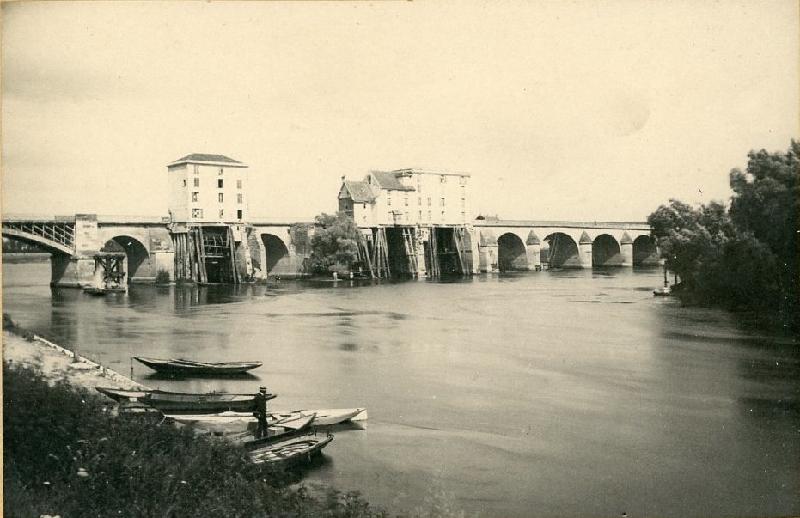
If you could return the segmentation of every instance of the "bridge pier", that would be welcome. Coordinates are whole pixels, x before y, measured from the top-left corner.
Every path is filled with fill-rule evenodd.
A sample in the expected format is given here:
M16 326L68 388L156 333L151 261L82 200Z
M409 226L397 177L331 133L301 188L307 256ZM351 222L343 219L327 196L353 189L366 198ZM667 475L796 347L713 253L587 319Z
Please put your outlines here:
M51 259L51 286L64 287L80 287L95 284L95 278L97 267L94 257L78 256L69 256L62 254L52 254Z
M593 268L593 252L592 254L593 240L588 235L586 231L584 231L579 239L578 248L578 256L580 268Z
M498 271L498 247L497 242L493 244L488 244L479 246L479 255L480 271L483 273L489 273Z
M621 266L629 267L633 267L633 244L632 240L628 237L627 243L624 238L620 243L620 253L622 257L622 261Z

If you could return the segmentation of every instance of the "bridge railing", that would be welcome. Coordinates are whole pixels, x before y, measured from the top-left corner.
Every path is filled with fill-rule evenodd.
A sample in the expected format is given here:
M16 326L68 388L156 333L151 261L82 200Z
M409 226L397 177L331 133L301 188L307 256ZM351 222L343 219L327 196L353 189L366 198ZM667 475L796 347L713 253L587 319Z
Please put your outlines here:
M61 222L52 220L50 221L10 221L4 220L2 224L4 228L12 229L25 234L29 234L40 237L70 248L74 246L75 238L75 226L74 219L72 222L66 221Z

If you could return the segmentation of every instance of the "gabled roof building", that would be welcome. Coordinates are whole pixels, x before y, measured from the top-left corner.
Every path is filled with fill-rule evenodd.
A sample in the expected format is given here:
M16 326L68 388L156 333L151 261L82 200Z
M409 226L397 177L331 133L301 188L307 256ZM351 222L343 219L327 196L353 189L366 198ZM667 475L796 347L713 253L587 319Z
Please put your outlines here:
M471 221L468 202L469 174L427 170L413 168L388 171L371 171L362 180L354 181L343 178L339 193L339 210L351 216L359 227L368 228L399 225L403 226L464 225Z

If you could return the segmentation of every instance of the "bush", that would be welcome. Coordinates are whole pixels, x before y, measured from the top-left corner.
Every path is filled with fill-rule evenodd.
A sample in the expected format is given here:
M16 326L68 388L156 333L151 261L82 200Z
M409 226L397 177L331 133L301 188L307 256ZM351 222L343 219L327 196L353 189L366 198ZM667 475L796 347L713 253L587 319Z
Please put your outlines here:
M312 498L304 488L294 489L286 486L291 480L280 474L269 473L247 461L242 448L225 442L195 436L185 428L180 430L170 425L111 417L106 400L95 394L75 389L62 381L51 387L39 372L25 367L4 365L3 385L4 477L4 512L6 516L38 516L45 514L68 516L290 516L369 517L386 515L372 510L358 495L343 495L334 491L324 500Z
M161 269L157 271L157 272L155 280L156 284L168 284L170 281L170 275L168 271Z

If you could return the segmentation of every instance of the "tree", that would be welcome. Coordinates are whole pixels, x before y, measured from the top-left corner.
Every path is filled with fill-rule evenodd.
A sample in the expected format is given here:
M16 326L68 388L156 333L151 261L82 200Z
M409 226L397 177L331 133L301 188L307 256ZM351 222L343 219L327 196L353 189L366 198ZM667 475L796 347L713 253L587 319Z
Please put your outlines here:
M764 150L750 152L746 173L736 168L730 172L730 185L734 192L732 199L730 213L737 227L750 233L776 256L776 280L782 295L782 311L788 315L798 311L798 284L800 280L798 269L798 252L800 245L800 143L793 140L787 153L769 153Z
M687 302L724 305L732 308L754 310L760 313L777 312L786 326L797 326L798 292L798 228L799 170L800 145L793 140L787 153L750 152L747 171L731 170L730 185L734 192L729 211L723 203L713 202L696 208L674 199L661 206L648 217L653 235L657 240L667 267L679 275L684 285L681 296Z
M311 240L311 246L310 269L315 273L326 274L330 271L331 267L343 269L351 269L353 264L358 260L358 235L359 231L353 219L340 211L335 216L323 213L315 217L316 230Z

